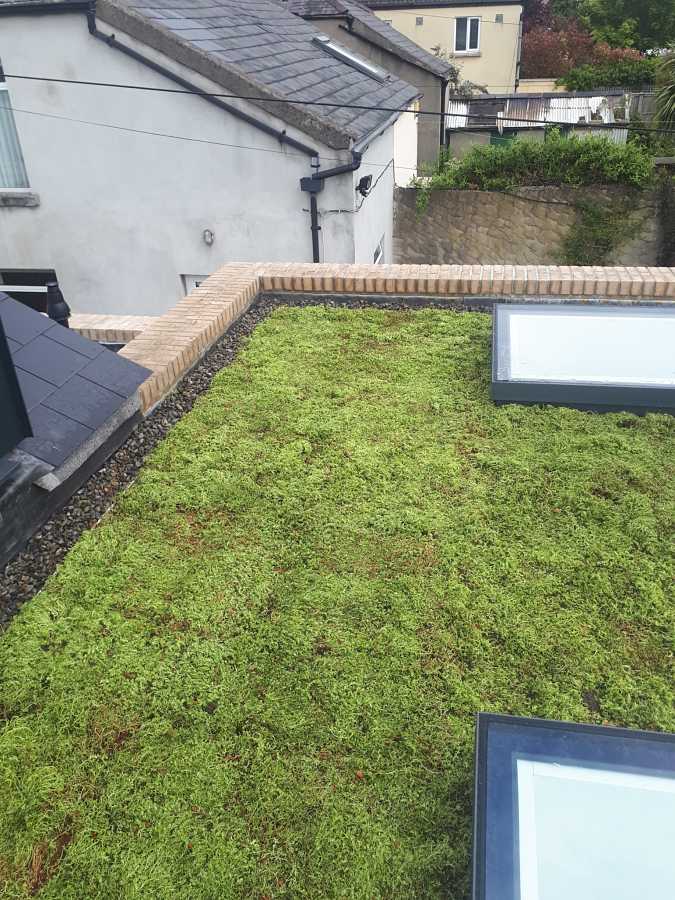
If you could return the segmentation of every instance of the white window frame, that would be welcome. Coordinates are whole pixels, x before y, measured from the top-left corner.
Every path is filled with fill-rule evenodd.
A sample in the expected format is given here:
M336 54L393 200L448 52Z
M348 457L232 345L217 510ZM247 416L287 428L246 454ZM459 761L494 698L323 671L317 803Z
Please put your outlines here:
M461 17L455 17L453 46L455 55L474 55L480 53L481 25L481 17L477 16L463 16ZM457 50L457 38L458 22L465 19L467 24L466 33L466 48L463 50ZM474 48L469 48L471 31L471 25L472 21L478 21L478 31L477 46Z
M14 126L14 131L18 148L19 161L24 183L23 185L10 187L0 183L0 189L3 193L14 192L22 192L30 189L30 182L28 176L25 160L19 134L17 129L7 83L4 79L0 66L0 102L3 106L8 105L10 112L10 120ZM7 104L1 103L3 96L7 97Z

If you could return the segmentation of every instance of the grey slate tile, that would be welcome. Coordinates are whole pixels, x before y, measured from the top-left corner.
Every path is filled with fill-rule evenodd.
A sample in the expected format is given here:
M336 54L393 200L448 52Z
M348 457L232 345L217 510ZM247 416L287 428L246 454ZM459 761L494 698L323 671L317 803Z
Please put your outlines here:
M54 385L38 377L31 373L19 368L15 368L15 370L26 408L29 411L46 398L56 389Z
M51 383L57 387L62 385L74 374L84 367L90 360L82 354L68 348L44 335L40 334L14 354L14 361L16 366Z
M101 345L91 340L85 338L76 332L70 329L55 323L52 328L44 333L45 336L85 356L90 359L92 359L99 355L104 349Z
M38 404L29 414L30 421L34 436L23 440L18 448L54 466L59 466L80 446L93 434L93 430L59 413Z
M9 298L0 305L0 315L7 336L22 345L27 343L54 325L53 321L21 304Z
M111 351L105 349L104 352L86 365L79 373L81 377L87 379L116 393L125 398L131 395L148 376L149 372L142 367L117 355Z
M74 375L66 384L56 390L43 401L43 405L54 411L65 415L86 426L95 429L101 426L120 406L120 395L98 384L79 375Z

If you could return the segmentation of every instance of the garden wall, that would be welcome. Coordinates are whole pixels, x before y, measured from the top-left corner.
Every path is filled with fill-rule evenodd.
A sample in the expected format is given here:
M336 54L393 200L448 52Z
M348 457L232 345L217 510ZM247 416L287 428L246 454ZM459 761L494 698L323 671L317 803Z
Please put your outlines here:
M535 265L563 263L562 244L572 228L577 227L579 202L596 204L623 203L632 211L633 225L631 237L614 250L605 265L664 265L668 228L663 216L662 187L634 194L623 187L585 187L579 188L546 186L542 187L521 187L511 193L447 190L432 191L426 211L418 213L416 209L417 189L396 189L394 237L394 262L401 264L508 264Z

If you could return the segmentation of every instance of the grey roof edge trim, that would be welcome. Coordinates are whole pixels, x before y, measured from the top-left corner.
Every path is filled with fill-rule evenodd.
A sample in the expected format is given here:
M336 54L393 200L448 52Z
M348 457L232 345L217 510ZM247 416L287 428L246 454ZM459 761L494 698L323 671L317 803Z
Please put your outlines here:
M332 149L348 149L358 137L353 131L336 127L330 120L316 113L310 115L295 104L284 102L285 98L254 81L234 66L230 66L177 37L174 33L114 0L98 0L96 7L97 18L108 25L123 30L126 34L162 54L171 61L181 64L233 93L245 96L252 94L281 102L266 103L262 100L250 100L246 101L320 141Z
M429 73L442 80L447 82L453 67L450 63L445 64L439 59L440 65L435 66L432 61L426 63L397 43L390 42L381 34L366 23L363 19L354 17L351 32L372 44L402 59L406 62ZM419 48L424 53L423 48Z
M17 0L17 2L0 0L0 15L14 14L18 15L35 14L74 12L86 11L90 4L87 0Z
M58 469L53 469L34 480L35 485L50 492L57 488L86 463L95 451L125 423L135 416L140 414L140 398L137 390L82 444L77 448Z

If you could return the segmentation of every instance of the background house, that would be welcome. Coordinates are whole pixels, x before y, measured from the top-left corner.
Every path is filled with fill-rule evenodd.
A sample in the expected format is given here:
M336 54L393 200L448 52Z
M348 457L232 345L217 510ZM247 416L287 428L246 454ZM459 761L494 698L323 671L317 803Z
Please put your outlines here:
M437 161L440 146L444 143L444 126L438 113L447 109L448 83L455 70L448 61L428 51L379 18L361 0L285 0L292 12L314 22L317 27L340 43L417 87L422 95L419 102L421 112L436 113L419 116L417 131L418 139L417 164ZM401 169L397 174L397 183L407 185L413 173Z
M490 93L505 93L514 91L519 81L522 3L511 0L476 0L472 3L430 0L368 0L368 4L378 15L411 40L430 52L438 48L443 57L451 60L460 69L460 78L481 86Z
M205 9L200 0L160 1L152 8L106 0L94 9L80 2L1 2L0 59L6 74L0 104L0 283L42 283L56 276L74 312L159 314L224 261L267 258L284 261L371 262L391 260L394 168L414 165L416 117L391 111L414 104L419 90L335 44L274 0L218 0Z

